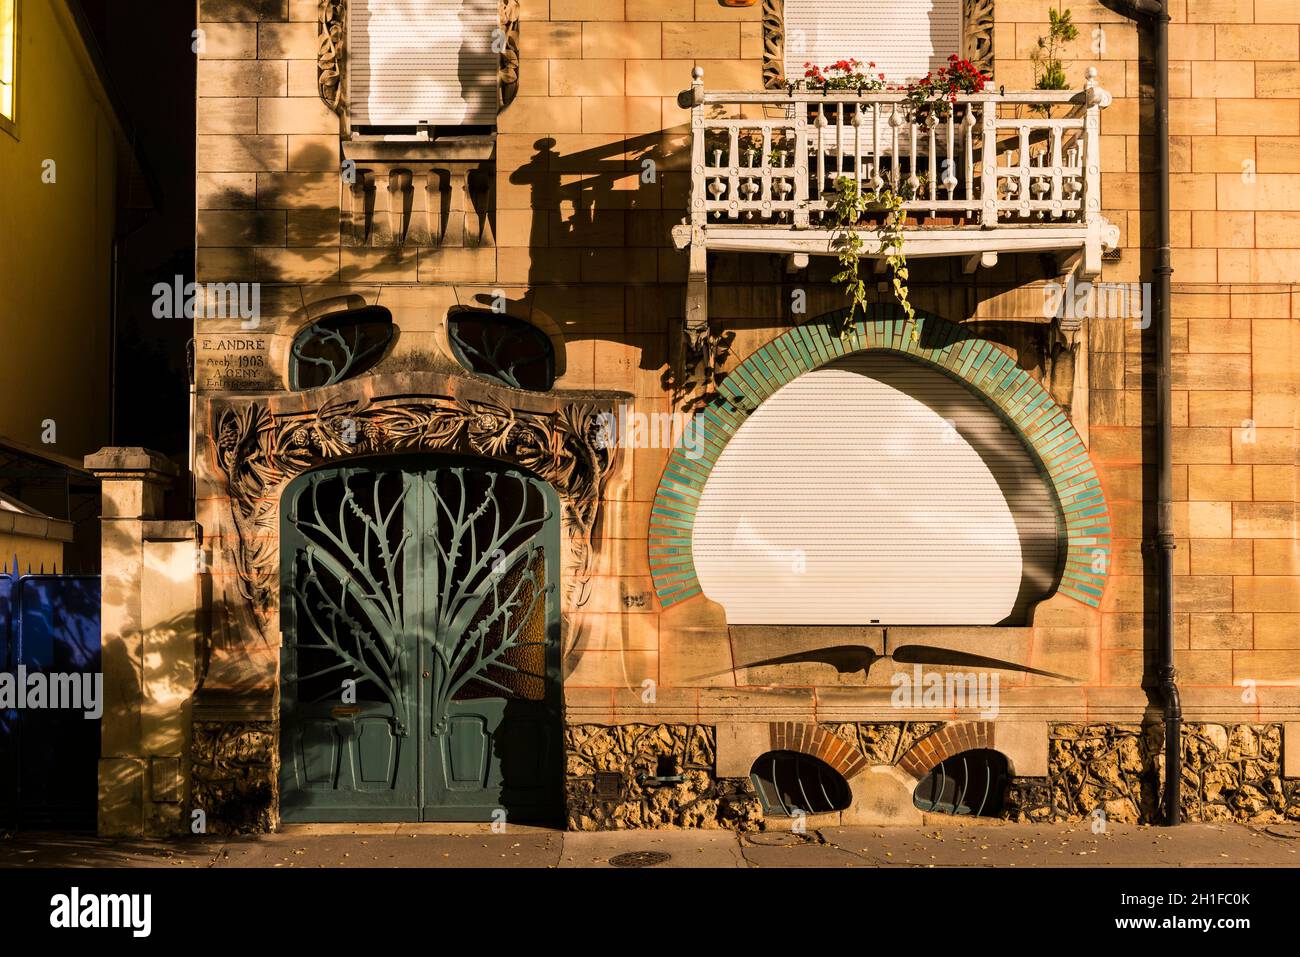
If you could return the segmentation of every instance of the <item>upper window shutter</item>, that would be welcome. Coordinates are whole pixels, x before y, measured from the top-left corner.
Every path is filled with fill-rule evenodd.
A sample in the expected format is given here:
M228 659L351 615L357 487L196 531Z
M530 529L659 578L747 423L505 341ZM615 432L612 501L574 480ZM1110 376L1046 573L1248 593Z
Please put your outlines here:
M355 0L350 4L348 69L352 126L493 125L498 108L498 56L492 51L493 33L500 29L498 0Z
M865 63L874 62L890 83L911 82L946 64L949 56L962 50L963 13L961 0L784 0L784 62L786 79L793 81L803 79L805 61L824 66L843 59L857 59Z

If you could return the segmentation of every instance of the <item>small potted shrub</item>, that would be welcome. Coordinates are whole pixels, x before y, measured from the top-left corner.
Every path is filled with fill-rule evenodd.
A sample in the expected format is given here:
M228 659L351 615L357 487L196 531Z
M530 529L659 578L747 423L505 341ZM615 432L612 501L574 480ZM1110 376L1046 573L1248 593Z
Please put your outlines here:
M1035 79L1034 89L1056 91L1069 89L1069 82L1061 55L1065 46L1078 38L1078 28L1072 21L1071 12L1068 8L1060 12L1049 8L1049 29L1047 37L1040 36L1030 57L1034 67ZM1070 106L1063 105L1035 107L1035 111L1048 117L1069 114Z

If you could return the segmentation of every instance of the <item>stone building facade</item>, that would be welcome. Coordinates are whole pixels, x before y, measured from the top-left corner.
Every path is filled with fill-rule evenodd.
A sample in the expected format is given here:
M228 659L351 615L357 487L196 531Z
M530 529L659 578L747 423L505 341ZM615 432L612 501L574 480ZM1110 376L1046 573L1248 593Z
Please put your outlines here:
M785 88L794 0L739 5L711 0L508 0L490 32L498 107L489 124L360 125L386 109L383 91L358 100L364 71L343 0L199 0L197 273L209 303L257 283L260 313L196 319L195 526L156 528L144 499L121 504L132 556L167 542L179 605L156 601L162 559L107 646L124 647L111 725L135 727L104 755L102 829L190 829L269 830L283 820L494 820L542 810L574 827L787 827L790 819L901 823L955 808L1019 819L1157 820L1163 773L1152 589L1143 552L1151 517L1151 332L1137 312L1044 309L1044 302L1089 280L1142 297L1151 262L1149 70L1138 28L1095 1L1070 4L1080 34L1063 52L1071 91L1033 101L1035 40L1047 31L1047 3L1009 0L964 5L959 52L990 73L1005 102L979 113L990 143L1002 118L1023 130L1011 177L1060 199L1057 179L1088 178L1079 213L980 210L936 239L942 216L908 221L910 321L882 271L864 264L869 304L852 315L830 246L804 242L800 219L713 215L702 203L748 185L735 142L703 140L722 115L714 90L789 96L791 107L753 98L732 117L780 120L774 136L830 136L816 111ZM1171 0L1175 642L1184 717L1183 809L1192 820L1300 819L1300 612L1295 533L1297 230L1300 207L1300 10L1286 0ZM850 554L839 584L785 613L733 575L773 533L742 479L775 470L787 483L774 508L802 502L848 528L857 499L818 485L818 419L850 392L810 390L817 370L879 378L914 367L937 370L1004 426L1055 511L1047 581L1012 583L1017 612L962 617L961 591L987 559L967 559L916 585L935 608L853 618L875 575ZM470 586L483 605L446 607L428 585L473 577L455 549L482 550L453 512L503 513L504 490L545 546L503 544L507 568ZM996 678L994 702L899 696L909 676ZM552 357L539 388L514 375L538 357L492 362L494 329L511 329ZM342 661L337 700L313 685L309 630ZM105 463L108 490L161 480L160 462ZM610 421L682 425L669 441L610 441ZM499 672L449 666L472 631ZM737 502L758 538L710 539ZM778 391L807 387L818 403L780 419ZM150 678L149 642L162 640L184 663ZM1082 158L1052 155L1052 123L1081 137ZM511 787L538 754L535 784L493 804L482 792ZM904 456L925 459L939 440L913 430ZM528 759L510 758L503 721L521 729ZM750 178L755 192L782 178L783 160ZM505 581L524 610L482 598ZM393 537L392 508L424 547ZM473 703L497 689L507 716ZM934 775L966 775L956 799ZM994 797L977 808L963 792L978 785ZM784 800L815 782L824 799Z

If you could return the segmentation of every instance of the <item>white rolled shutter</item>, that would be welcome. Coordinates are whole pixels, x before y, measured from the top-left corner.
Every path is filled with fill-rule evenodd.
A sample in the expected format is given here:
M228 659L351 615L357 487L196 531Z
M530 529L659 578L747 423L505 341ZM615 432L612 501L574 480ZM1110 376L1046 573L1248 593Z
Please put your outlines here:
M693 532L693 558L704 593L725 607L729 624L925 625L1023 623L1025 609L1049 593L1056 579L1060 537L1055 498L1030 453L1004 420L968 388L935 369L896 355L863 352L801 376L772 395L748 418L721 453L702 491Z
M354 0L349 5L349 41L348 70L351 117L353 126L493 125L497 114L497 56L492 50L493 32L499 29L498 0Z
M785 68L787 80L802 79L807 61L823 67L839 60L855 58L865 63L873 62L889 83L910 82L945 64L950 54L959 54L962 46L962 0L784 0L785 41Z

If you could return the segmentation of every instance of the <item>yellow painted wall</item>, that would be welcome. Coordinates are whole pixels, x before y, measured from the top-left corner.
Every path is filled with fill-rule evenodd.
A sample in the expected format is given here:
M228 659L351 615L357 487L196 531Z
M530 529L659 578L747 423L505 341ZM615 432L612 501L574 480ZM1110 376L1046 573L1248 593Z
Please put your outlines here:
M0 435L77 458L108 443L112 239L114 227L116 166L113 117L61 0L24 0L21 10L17 139L0 130ZM41 171L45 160L55 160L56 182L44 185ZM53 419L56 443L42 444L43 421Z
M7 533L0 533L0 575L6 570L11 571L16 556L20 573L45 571L50 572L65 569L63 542L45 540Z

